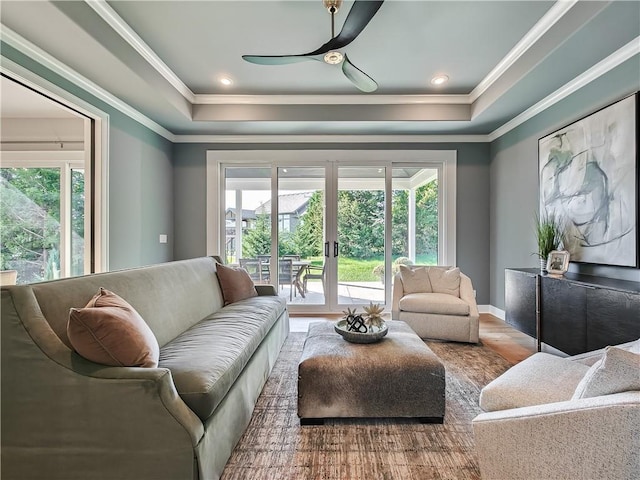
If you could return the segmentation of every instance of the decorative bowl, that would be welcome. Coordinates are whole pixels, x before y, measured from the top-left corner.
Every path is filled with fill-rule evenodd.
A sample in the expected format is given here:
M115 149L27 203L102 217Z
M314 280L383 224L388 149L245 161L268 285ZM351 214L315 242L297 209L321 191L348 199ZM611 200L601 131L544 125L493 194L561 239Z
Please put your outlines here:
M363 344L379 342L388 332L388 328L385 322L380 327L374 326L370 326L369 331L364 333L353 331L349 331L348 329L346 320L339 320L334 327L335 331L343 337L347 341L354 343L358 343Z

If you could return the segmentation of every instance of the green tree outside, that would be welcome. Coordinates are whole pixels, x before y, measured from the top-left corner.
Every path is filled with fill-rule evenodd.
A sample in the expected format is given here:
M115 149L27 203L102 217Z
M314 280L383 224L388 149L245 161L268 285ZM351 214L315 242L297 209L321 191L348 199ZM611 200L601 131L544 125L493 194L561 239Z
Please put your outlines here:
M309 257L318 256L323 254L324 229L324 216L323 211L324 199L324 195L322 191L318 190L313 193L310 198L307 210L300 218L300 222L294 233L293 238L294 247L297 253L304 257Z
M271 232L270 215L266 214L258 214L253 228L247 229L243 232L242 256L246 258L254 258L258 255L269 255L271 247Z
M61 181L59 168L1 168L0 173L0 269L15 269L19 271L19 283L34 282L56 278L60 271L60 201ZM74 240L81 248L75 248L71 264L83 266L84 208L84 175L82 170L72 170L72 200L71 223Z

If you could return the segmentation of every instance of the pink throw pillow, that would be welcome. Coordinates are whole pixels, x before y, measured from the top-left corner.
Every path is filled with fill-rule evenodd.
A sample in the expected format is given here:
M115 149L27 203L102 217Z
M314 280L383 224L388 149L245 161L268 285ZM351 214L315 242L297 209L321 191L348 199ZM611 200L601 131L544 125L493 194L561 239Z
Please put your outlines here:
M250 277L247 271L241 268L233 268L220 264L216 264L216 271L222 292L225 306L248 298L254 297L258 295L253 281Z
M89 302L84 308L71 308L67 329L67 335L74 349L83 357L94 362L110 366L157 367L159 356L159 346L153 332L134 308L118 295L101 287L99 292Z

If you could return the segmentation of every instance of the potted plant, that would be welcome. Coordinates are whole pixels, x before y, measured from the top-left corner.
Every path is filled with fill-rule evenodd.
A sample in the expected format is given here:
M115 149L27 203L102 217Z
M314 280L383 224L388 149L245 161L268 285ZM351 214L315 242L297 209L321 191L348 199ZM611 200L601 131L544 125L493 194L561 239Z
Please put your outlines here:
M535 221L535 230L538 250L535 254L539 257L540 261L541 271L545 271L547 259L550 252L559 249L563 239L563 234L562 227L557 217L553 213L541 215L536 214Z
M392 263L392 275L395 275L399 270L399 265L411 265L414 263L407 257L399 257ZM385 268L384 263L378 265L373 269L372 273L376 276L380 278L381 281L384 285L384 276Z

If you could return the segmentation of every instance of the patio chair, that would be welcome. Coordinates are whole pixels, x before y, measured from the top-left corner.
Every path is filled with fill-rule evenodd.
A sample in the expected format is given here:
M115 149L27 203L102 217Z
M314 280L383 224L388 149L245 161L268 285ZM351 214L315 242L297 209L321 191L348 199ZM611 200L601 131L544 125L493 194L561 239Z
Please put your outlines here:
M290 301L292 301L293 297L295 281L295 275L293 270L292 259L288 259L280 258L278 264L278 283L280 287L286 285L290 285Z
M256 258L250 258L246 259L244 258L239 259L240 267L247 271L254 283L263 283L262 272L262 265L260 261Z
M325 293L325 264L323 264L322 267L314 265L310 265L307 267L307 271L303 281L303 288L304 292L308 292L307 284L308 280L317 280L317 279L321 280L322 284L323 296Z
M264 283L268 283L271 281L270 270L270 263L271 255L256 255L256 258L261 261L262 267L262 279Z

